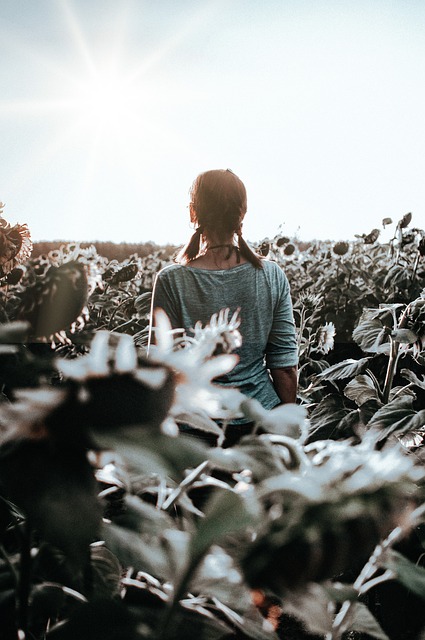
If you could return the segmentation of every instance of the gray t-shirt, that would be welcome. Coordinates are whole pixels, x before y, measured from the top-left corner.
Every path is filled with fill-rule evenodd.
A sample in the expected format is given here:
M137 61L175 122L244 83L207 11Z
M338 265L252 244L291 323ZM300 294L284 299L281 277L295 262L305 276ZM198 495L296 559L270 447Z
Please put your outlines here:
M236 387L243 393L258 400L267 410L281 403L271 381L268 369L293 366L299 363L290 291L286 276L277 263L263 259L263 269L257 269L250 263L244 263L227 270L208 270L190 266L168 265L157 274L153 294L153 308L160 307L167 313L173 328L184 328L189 335L198 320L207 325L213 314L225 308L230 308L230 315L239 308L241 323L239 328L244 343L236 352L241 359L230 373L214 381L220 384Z

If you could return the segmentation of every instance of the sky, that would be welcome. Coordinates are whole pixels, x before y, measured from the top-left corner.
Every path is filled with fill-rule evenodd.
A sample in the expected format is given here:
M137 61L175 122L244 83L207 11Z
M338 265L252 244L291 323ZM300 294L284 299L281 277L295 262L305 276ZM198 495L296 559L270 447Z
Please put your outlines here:
M187 208L191 183L200 172L215 168L230 168L246 183L249 209L243 226L246 239L255 241L281 234L302 239L353 239L355 234L368 233L387 216L396 221L411 210L415 227L425 227L425 2L410 0L65 0L0 0L0 196L8 222L28 223L34 240L63 240L166 243L181 244L191 235Z

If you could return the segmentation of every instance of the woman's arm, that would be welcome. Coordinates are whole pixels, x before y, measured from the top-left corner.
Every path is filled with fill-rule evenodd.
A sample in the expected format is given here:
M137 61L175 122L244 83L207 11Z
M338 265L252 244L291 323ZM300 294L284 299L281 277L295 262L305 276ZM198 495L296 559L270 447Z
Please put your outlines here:
M288 403L295 403L297 398L297 366L289 366L291 367L274 368L269 370L270 372L275 390L280 399L283 404Z
M277 302L273 314L273 321L266 349L266 365L269 370L275 390L282 403L295 403L297 396L297 383L298 377L297 372L298 350L289 284L286 277L280 268L276 264L275 269L276 279L273 284L278 292Z
M155 333L154 329L155 325L155 321L154 312L156 308L160 308L165 311L173 328L180 327L176 317L175 306L175 298L173 288L169 282L167 267L159 272L155 279L152 295L149 330L148 347L148 352L151 345L155 343Z

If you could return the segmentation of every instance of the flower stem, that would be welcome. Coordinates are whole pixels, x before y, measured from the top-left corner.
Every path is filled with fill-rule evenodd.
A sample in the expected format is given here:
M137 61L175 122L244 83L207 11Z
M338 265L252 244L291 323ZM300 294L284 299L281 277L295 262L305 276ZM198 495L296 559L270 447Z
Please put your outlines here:
M392 385L400 352L399 354L400 341L394 340L390 337L390 345L391 345L389 361L388 363L382 398L384 404L388 403ZM398 329L404 328L406 326L410 305L407 305L402 314L398 323Z
M390 355L388 363L387 368L382 397L383 403L386 404L388 403L391 389L398 359L399 342L395 341L390 338Z

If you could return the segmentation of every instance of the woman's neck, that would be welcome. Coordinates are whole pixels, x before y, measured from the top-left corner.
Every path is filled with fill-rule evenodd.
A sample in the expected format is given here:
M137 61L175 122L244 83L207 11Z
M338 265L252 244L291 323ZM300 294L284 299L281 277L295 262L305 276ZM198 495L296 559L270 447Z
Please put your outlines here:
M234 243L233 236L229 238L211 239L213 238L204 239L204 246L202 251L199 256L192 261L190 265L205 269L228 269L243 263L247 260L241 256L238 246Z
M206 251L214 247L225 247L234 244L234 233L229 236L224 237L210 236L203 236L204 247Z

